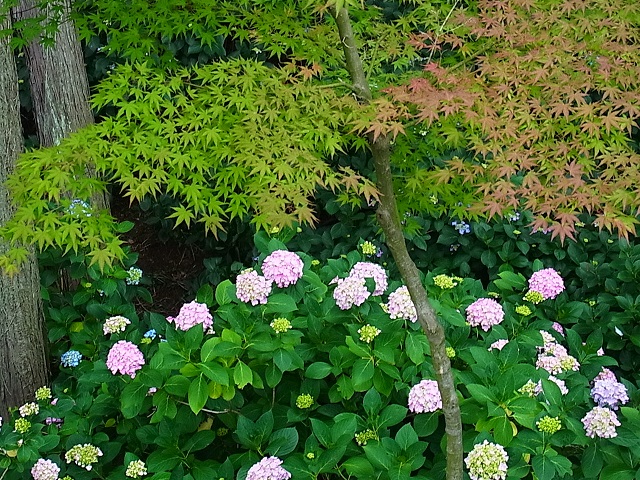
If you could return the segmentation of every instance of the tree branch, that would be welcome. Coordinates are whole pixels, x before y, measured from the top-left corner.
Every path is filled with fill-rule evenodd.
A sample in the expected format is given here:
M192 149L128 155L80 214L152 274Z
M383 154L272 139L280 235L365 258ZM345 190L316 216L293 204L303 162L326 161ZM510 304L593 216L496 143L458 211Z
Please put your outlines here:
M428 298L420 277L420 273L408 252L401 226L393 186L393 180L390 163L391 149L390 138L383 134L374 139L370 134L369 141L375 166L377 187L381 195L377 213L377 217L386 237L386 242L392 254L417 310L418 321L426 334L430 345L433 365L442 399L447 441L447 480L461 480L463 476L463 460L462 427L459 404L450 362L446 354L444 330ZM351 77L354 91L361 102L368 103L373 99L357 48L347 9L342 7L335 17L344 51L347 69Z

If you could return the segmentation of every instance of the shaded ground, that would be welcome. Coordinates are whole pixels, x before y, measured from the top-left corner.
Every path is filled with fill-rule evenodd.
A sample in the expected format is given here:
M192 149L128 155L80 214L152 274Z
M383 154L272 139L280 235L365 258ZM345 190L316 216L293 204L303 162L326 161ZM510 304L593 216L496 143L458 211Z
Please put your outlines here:
M188 298L192 281L203 269L204 252L197 245L186 245L174 239L165 240L160 238L160 228L150 224L146 221L145 214L135 203L130 206L128 200L119 195L112 195L111 213L119 221L129 220L135 224L134 228L126 234L121 234L121 238L127 242L132 251L140 255L136 265L143 270L144 276L151 280L152 284L149 288L153 299L153 311L166 315L176 315L184 302L193 299ZM144 308L150 308L150 305L143 305Z

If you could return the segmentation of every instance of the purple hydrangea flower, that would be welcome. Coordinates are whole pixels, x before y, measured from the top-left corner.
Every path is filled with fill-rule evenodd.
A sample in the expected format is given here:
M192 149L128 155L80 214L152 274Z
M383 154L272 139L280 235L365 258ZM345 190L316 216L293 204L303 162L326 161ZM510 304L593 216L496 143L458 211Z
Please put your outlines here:
M609 407L615 410L617 410L620 404L626 404L629 400L626 386L616 380L614 375L613 379L609 378L595 379L593 387L591 391L591 396L596 404L601 407Z
M337 280L337 285L333 293L333 297L335 300L338 307L342 310L347 310L354 306L359 306L363 304L371 294L366 287L364 278L349 276L345 278Z
M206 304L202 304L195 301L183 304L177 317L167 317L167 321L174 322L177 328L181 330L186 331L198 324L202 324L205 331L211 328L213 324L213 318Z
M433 412L442 408L442 401L437 382L433 380L423 380L411 388L408 398L408 406L410 411L417 413Z
M533 273L529 280L529 289L541 294L544 300L552 299L559 295L565 288L563 280L556 270L552 268L547 268Z
M621 425L615 412L607 408L596 406L590 411L581 420L584 426L586 435L592 438L598 437L603 438L613 438L617 436L616 427Z
M247 473L246 480L288 480L291 478L291 474L281 466L282 460L276 457L265 457L257 463L252 466Z
M106 364L109 369L114 375L118 373L131 376L131 378L135 378L137 370L140 370L145 363L144 357L138 346L128 341L121 340L114 344L109 351Z
M254 305L267 303L267 298L272 289L272 281L267 279L263 276L259 275L254 269L248 269L239 274L236 280L236 296L242 301Z
M296 284L299 279L303 277L303 270L304 264L301 258L295 253L284 250L277 250L266 257L262 265L262 271L266 279L273 281L281 288Z
M503 321L505 314L501 305L495 300L486 298L482 298L477 300L467 307L466 311L468 323L472 326L480 326L484 331L488 331L493 325L497 325Z

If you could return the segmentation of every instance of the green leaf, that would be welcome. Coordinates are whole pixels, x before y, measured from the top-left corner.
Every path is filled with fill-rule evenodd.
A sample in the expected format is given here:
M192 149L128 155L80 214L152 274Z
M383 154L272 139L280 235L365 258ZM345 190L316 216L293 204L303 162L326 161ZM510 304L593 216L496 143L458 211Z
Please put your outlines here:
M196 297L196 302L205 304L209 307L213 306L214 295L213 288L208 284L203 284L198 290Z
M200 412L206 403L208 398L208 383L204 374L200 374L190 384L188 392L188 402L191 409L196 414Z
M243 389L246 385L251 383L253 378L253 374L249 366L239 360L234 369L234 382L238 388Z
M295 301L287 294L280 293L269 296L265 309L265 313L272 313L283 314L292 312L297 310L298 308Z
M176 467L180 463L182 456L181 452L176 448L170 448L172 449L158 450L154 451L148 456L146 461L149 472L161 472L170 471Z
M287 455L295 450L299 440L299 436L297 430L294 428L285 428L276 431L271 434L268 445L265 450L268 453L273 456L282 456Z
M219 306L230 304L236 298L236 287L230 280L226 279L218 284L215 291L215 299Z
M333 366L324 362L314 362L306 368L305 373L305 377L312 379L322 379L326 377L330 374Z
M406 451L412 445L418 442L418 436L411 424L405 424L397 433L395 438L396 442L402 449Z
M393 426L399 423L406 418L408 410L406 407L399 405L395 404L391 404L384 408L381 413L378 422L378 428L384 428Z
M412 332L408 332L405 340L406 352L409 358L413 363L417 365L421 365L425 362L424 335L422 334L416 334Z
M142 408L142 405L146 397L148 391L148 387L144 383L139 380L135 380L124 388L120 397L121 405L121 410L125 418L133 418L139 414Z
M363 406L366 413L370 416L377 415L382 407L382 401L379 393L374 389L369 389L365 395L363 401Z
M369 359L359 359L354 363L351 377L352 379L353 389L356 391L364 391L370 388L373 382L374 370L375 372L373 361Z
M215 432L211 430L202 430L196 432L188 437L188 438L182 446L182 450L187 454L193 452L201 450L209 446L215 440L216 436Z
M176 375L169 378L165 383L163 387L169 394L181 397L185 396L188 392L190 383L189 379L181 375Z
M603 457L596 443L588 446L583 453L581 461L582 471L591 478L595 477L599 474L602 469L603 465Z
M118 233L126 233L130 231L135 225L133 222L129 221L126 221L118 223L116 225L115 231Z
M495 402L495 395L488 388L483 385L477 384L470 384L465 386L469 391L470 395L481 404L485 404L488 402Z

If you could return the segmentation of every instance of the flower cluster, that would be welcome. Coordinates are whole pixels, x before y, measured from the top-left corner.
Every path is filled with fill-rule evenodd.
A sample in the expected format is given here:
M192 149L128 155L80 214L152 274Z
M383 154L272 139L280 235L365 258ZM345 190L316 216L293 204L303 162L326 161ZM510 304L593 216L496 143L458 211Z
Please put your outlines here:
M557 385L562 395L566 395L569 391L566 386L566 382L552 375L549 375L548 380L551 381ZM537 395L543 392L542 382L540 379L535 386L533 394Z
M528 306L524 305L523 305L516 306L515 311L515 312L525 317L532 314L532 312L530 308Z
M291 478L291 474L281 466L282 460L276 457L265 457L251 467L247 473L246 480L288 480Z
M36 400L47 400L52 398L52 393L50 388L45 386L38 388L35 393L35 396Z
M75 350L70 350L61 355L61 365L64 367L77 367L82 359L82 354Z
M552 268L547 268L533 273L528 282L530 291L539 292L542 296L543 300L552 299L559 295L565 288L563 280L556 270Z
M471 480L505 480L506 478L508 455L503 447L497 444L491 443L486 440L481 444L476 444L472 450L465 459L465 463L468 469Z
M272 289L272 281L268 280L263 276L259 275L254 269L246 269L237 276L236 283L236 296L242 301L254 305L267 303L267 298Z
M458 221L454 221L450 223L458 232L461 235L467 234L471 232L470 225L467 223L463 221L457 222Z
M103 326L103 333L106 335L115 333L120 332L124 332L127 326L131 323L130 320L123 316L113 316L106 320Z
M21 417L25 417L33 415L37 415L39 412L39 405L35 403L31 402L32 403L27 403L23 405L19 408L19 412L21 416Z
M445 349L445 354L446 352L447 357L451 359L456 357L456 352L454 348L449 346L448 345Z
M313 405L314 401L312 396L309 394L302 394L297 397L296 402L296 406L301 409L305 409L309 408Z
M34 480L58 480L60 471L60 467L55 463L48 459L44 459L40 458L34 465L31 470L31 474Z
M534 304L538 304L542 302L544 299L543 295L539 292L531 290L530 290L524 295L523 299L530 302Z
M491 327L500 323L503 321L505 314L501 305L496 300L485 298L480 298L467 307L466 311L468 323L472 326L480 326L484 331L488 331Z
M126 469L125 476L136 479L141 477L147 475L147 470L146 466L144 462L140 460L130 461Z
M564 337L565 336L564 329L561 324L557 322L553 322L552 326L553 330L554 330Z
M193 326L201 324L204 330L208 333L213 324L213 318L206 304L199 303L193 300L192 302L184 304L181 308L177 317L167 317L167 321L174 322L177 328L181 330L186 331L193 327Z
M151 329L146 332L145 332L141 341L142 344L149 344L157 337L157 333L155 329Z
M355 437L356 443L357 441L358 445L362 446L366 445L369 440L378 440L378 435L373 431L369 429L363 431L362 432L356 433Z
M262 271L266 279L275 282L277 286L281 288L296 284L299 279L303 277L303 270L304 264L301 258L295 253L284 250L277 250L266 257L262 265Z
M366 241L360 245L363 254L368 256L373 255L375 254L377 250L375 245L372 242Z
M14 431L21 434L28 432L32 425L30 421L25 418L19 418L15 420L14 427Z
M417 320L417 312L411 298L407 286L401 286L389 295L387 306L389 315L392 319L401 318L415 323Z
M369 324L363 326L357 331L360 336L360 340L366 343L371 343L381 332L381 330Z
M441 274L433 277L434 284L444 290L447 289L451 289L458 285L463 279L459 277Z
M546 433L551 434L555 433L561 429L561 422L558 417L551 417L546 415L537 422L536 421L536 425L540 431Z
M616 427L621 425L615 412L607 408L596 406L590 411L581 420L584 426L586 435L592 438L598 437L603 438L613 438L617 436Z
M372 294L372 295L377 296L381 295L386 291L388 283L386 271L379 265L369 262L359 262L354 265L350 271L349 276L363 279L370 278L374 280L376 286Z
M292 325L290 321L285 318L281 317L273 320L270 324L271 328L277 333L284 333L291 329Z
M370 293L366 287L364 278L348 276L347 278L337 280L337 285L333 293L333 297L335 300L338 307L342 310L347 310L354 306L360 306L369 298Z
M620 404L626 404L629 400L626 387L616 379L615 374L608 369L604 369L594 380L594 385L591 391L591 396L596 404L601 407L609 407L617 411Z
M138 285L143 276L143 272L140 268L132 266L128 269L127 274L125 281L126 285Z
M540 350L536 363L536 367L544 369L553 375L568 371L578 371L580 364L573 356L569 355L565 347L557 343L553 337L548 332L540 331L544 343Z
M505 345L509 343L509 339L500 339L493 342L488 349L489 351L493 349L501 350L503 349Z
M434 412L442 407L442 401L437 382L433 380L423 380L411 388L408 398L408 406L410 411L417 413Z
M92 464L97 462L99 457L103 455L103 452L97 447L91 444L77 444L65 453L65 459L67 463L73 463L89 471L93 468Z
M136 372L141 369L145 362L144 357L138 346L128 341L121 340L112 346L108 354L106 364L109 369L114 375L119 372L124 375L130 375L132 379L136 376Z

